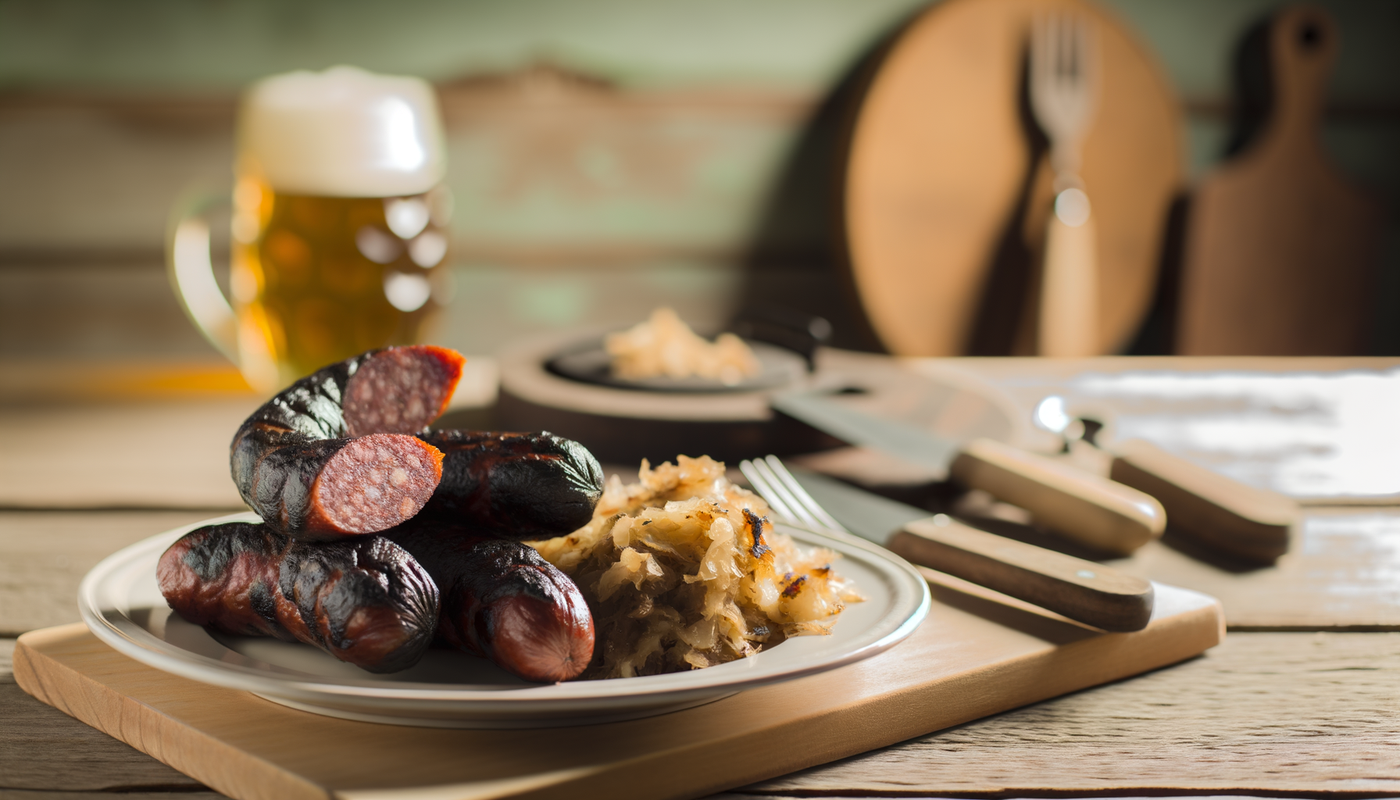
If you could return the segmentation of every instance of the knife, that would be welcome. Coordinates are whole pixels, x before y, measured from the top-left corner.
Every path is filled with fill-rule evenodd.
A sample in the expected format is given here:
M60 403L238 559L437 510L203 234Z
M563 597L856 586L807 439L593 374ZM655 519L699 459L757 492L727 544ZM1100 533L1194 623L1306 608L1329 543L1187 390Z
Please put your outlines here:
M872 494L830 478L806 471L788 470L801 487L845 529L886 548L908 560L1025 601L1103 630L1118 632L1141 630L1150 620L1153 603L1152 583L1104 565L987 532L943 513L929 517L928 512Z
M849 443L872 447L900 458L933 469L967 487L984 490L999 499L1027 510L1035 522L1059 534L1107 554L1127 555L1163 533L1167 518L1161 504L1150 495L1102 476L986 438L959 443L916 427L870 415L849 407L827 395L805 392L776 393L769 401L775 409Z

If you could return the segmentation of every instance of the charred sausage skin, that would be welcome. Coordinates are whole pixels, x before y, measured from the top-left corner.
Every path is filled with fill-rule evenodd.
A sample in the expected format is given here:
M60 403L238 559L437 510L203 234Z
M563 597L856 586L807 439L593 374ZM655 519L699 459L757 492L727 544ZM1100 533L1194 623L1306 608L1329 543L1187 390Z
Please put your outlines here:
M589 664L594 648L594 624L585 600L573 582L526 544L471 533L468 529L417 519L386 533L423 565L439 586L443 600L435 638L440 644L484 656L508 671L528 681L551 683L576 678Z
M497 537L520 541L550 538L572 532L589 522L603 489L603 473L597 459L579 443L547 432L513 433L454 430L435 430L420 435L421 439L444 454L441 481L422 513L442 520L462 524Z
M439 592L426 571L401 547L378 535L331 543L300 543L258 523L228 523L200 528L182 537L162 555L157 569L160 588L171 608L188 621L235 634L268 636L311 644L346 662L377 673L400 671L417 662L431 641L439 614Z
M199 528L183 536L162 554L157 567L157 577L162 594L172 609L189 622L240 635L263 635L294 642L298 639L279 621L292 609L278 607L286 602L279 592L279 568L282 555L290 544L289 539L264 525L255 523L228 523Z
M416 664L432 640L440 613L440 592L428 572L401 547L380 535L326 543L293 543L284 554L279 565L279 594L296 610L297 616L283 622L300 641L313 644L342 660L373 672L397 672Z
M231 474L241 496L268 526L301 540L331 539L385 530L419 513L441 478L442 452L414 436L442 413L459 379L464 359L454 351L429 345L376 350L329 366L293 384L256 411L237 430L230 447Z

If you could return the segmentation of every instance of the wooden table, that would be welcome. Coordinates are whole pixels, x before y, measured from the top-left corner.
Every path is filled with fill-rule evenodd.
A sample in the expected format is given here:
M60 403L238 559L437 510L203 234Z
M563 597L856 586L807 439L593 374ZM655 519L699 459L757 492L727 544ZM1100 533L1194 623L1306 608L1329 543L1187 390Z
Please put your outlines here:
M1392 360L1262 361L1101 359L1068 363L1011 359L920 362L917 369L966 373L997 387L1025 414L1047 393L1115 416L1117 432L1142 435L1239 478L1309 496L1304 525L1290 553L1270 568L1249 568L1157 542L1117 565L1159 580L1207 592L1223 600L1231 632L1224 644L1184 664L918 738L882 750L735 790L724 797L1317 796L1360 797L1400 796L1400 508L1385 488L1400 485L1400 362ZM0 768L0 796L22 798L219 796L180 773L22 693L10 674L14 638L27 630L78 620L74 596L80 577L105 555L156 532L240 507L222 462L228 433L258 402L251 396L219 391L171 396L154 390L127 392L124 400L52 401L33 391L0 407Z

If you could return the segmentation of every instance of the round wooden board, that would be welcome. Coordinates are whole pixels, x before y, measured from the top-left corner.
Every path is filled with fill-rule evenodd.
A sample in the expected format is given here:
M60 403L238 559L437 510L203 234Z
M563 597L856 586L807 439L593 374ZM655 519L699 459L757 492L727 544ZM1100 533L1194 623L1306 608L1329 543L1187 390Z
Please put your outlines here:
M1036 15L1050 11L1073 11L1098 21L1102 80L1097 111L1085 142L1082 177L1097 217L1102 353L1116 352L1128 344L1152 301L1167 216L1181 185L1180 111L1173 93L1151 57L1120 22L1097 7L1075 0L948 0L925 11L894 41L867 89L851 135L845 176L844 221L853 282L872 328L890 353L913 356L1033 354L1039 253L1052 198L1052 175L1024 99L1024 61L1029 28ZM990 349L985 343L988 320L1002 327Z

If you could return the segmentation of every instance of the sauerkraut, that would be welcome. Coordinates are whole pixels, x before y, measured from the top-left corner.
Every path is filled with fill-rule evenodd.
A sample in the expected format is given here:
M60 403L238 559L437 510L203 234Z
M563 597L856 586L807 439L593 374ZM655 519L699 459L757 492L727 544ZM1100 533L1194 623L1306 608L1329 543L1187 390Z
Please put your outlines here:
M609 480L591 523L566 537L533 543L543 556L573 579L589 603L597 630L594 658L584 678L632 677L706 667L740 658L777 645L790 636L829 633L845 604L862 599L830 566L839 555L829 550L803 548L769 526L763 500L726 480L723 465L707 457L682 457L653 469L644 461L636 484L624 485L615 475Z
M609 335L605 340L605 349L611 357L611 372L616 377L629 380L638 380L661 377L676 379L699 377L718 381L727 385L737 384L761 371L761 365L752 350L742 339L731 333L723 333L712 343L694 333L671 308L662 307L653 311L649 319L627 330Z

